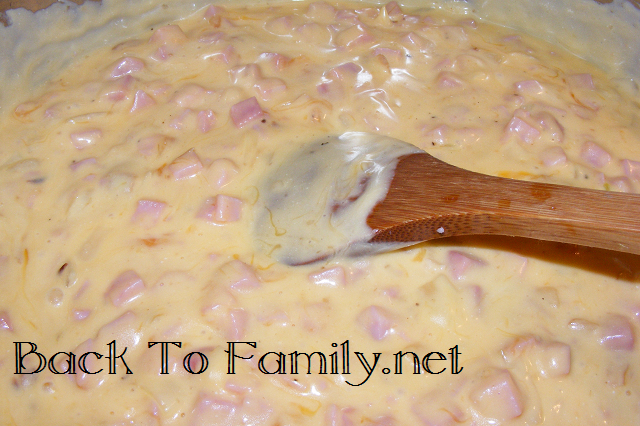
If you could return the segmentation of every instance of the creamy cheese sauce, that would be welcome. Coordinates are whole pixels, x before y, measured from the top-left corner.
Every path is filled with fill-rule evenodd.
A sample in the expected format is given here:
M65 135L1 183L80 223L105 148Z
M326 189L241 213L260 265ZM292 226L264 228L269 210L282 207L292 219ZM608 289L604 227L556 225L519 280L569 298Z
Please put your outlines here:
M313 141L347 132L370 132L404 140L454 165L489 174L615 191L640 192L639 103L600 70L559 48L452 11L318 2L247 8L212 6L172 25L157 27L118 45L97 50L0 117L0 229L0 277L3 287L0 310L0 417L7 424L369 425L636 424L640 421L640 387L636 338L640 324L639 257L560 245L502 238L468 238L420 245L393 253L290 267L255 247L254 224L262 213L264 180L294 152ZM47 359L63 351L45 366L35 353L18 358L34 349ZM68 370L72 352L74 374L53 374ZM306 357L297 353L313 354L308 375Z

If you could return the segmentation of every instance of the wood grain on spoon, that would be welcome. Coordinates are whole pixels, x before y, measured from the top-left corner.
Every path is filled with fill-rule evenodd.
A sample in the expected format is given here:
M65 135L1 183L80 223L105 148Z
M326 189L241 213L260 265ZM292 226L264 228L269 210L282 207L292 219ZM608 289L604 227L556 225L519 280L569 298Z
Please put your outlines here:
M640 195L593 190L488 176L458 168L441 161L426 153L419 153L401 157L389 190L385 199L374 207L366 222L376 233L370 242L417 242L452 236L481 234L515 236L582 245L632 253L640 254Z

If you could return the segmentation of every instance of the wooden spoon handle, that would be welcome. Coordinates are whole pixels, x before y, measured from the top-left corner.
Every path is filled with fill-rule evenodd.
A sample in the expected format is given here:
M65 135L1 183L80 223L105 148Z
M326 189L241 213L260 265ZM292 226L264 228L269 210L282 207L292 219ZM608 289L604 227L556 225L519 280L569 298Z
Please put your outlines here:
M407 155L400 159L387 197L373 209L366 222L376 233L371 242L424 241L448 236L486 234L526 237L542 240L562 242L640 254L640 195L609 192L495 177L469 171L447 164L425 153Z

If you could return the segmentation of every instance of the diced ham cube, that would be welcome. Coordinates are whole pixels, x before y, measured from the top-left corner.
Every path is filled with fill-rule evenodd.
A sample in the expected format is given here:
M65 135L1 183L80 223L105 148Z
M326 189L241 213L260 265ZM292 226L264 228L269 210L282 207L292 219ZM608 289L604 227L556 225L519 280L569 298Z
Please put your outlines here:
M177 158L170 164L166 168L175 180L179 180L191 178L197 175L203 168L202 164L199 157L193 149L192 148Z
M485 262L478 258L469 254L453 250L448 252L447 257L447 266L454 278L458 280L464 277L468 271L474 268L480 267L485 265Z
M272 99L280 94L286 91L287 87L283 80L276 78L265 78L267 79L262 79L256 82L254 86L258 93L260 97L263 101L268 101Z
M328 23L333 21L336 12L335 8L331 5L323 1L317 1L310 4L309 5L306 12L306 16L314 20Z
M187 84L176 91L170 101L182 108L198 108L204 103L206 95L208 94L207 90L201 86L196 84Z
M255 97L250 98L242 101L232 106L230 110L230 116L232 121L237 128L242 128L244 127L253 121L262 117L265 115L265 111L263 111Z
M115 306L120 307L136 299L141 296L145 289L145 284L137 273L133 270L129 270L118 276L110 285L106 293L106 298Z
M184 42L188 40L187 36L184 33L181 28L177 25L169 25L158 28L151 37L149 41L150 43L173 44L179 44Z
M128 311L99 328L96 340L96 342L103 343L105 344L113 340L117 340L118 346L126 347L132 350L141 343L142 332L140 330L141 323L134 312Z
M470 394L470 399L476 408L483 416L503 422L517 417L521 415L524 409L524 401L521 393L508 370L500 370L491 373L480 381L472 390Z
M91 313L91 310L85 309L77 309L79 310L74 310L72 314L73 319L77 321L81 321L89 317Z
M592 141L586 141L582 146L580 155L582 159L586 161L589 164L598 168L601 168L607 165L612 159L611 155L600 146Z
M622 162L622 166L624 170L625 175L629 178L640 182L640 161L635 161L628 159L623 159Z
M0 313L0 330L13 331L13 326L8 312L4 311L3 311L1 312Z
M311 282L317 285L334 287L338 286L342 286L346 285L346 276L344 268L340 266L336 266L328 269L323 269L309 274L308 277Z
M332 36L330 31L326 25L321 25L317 23L307 23L300 26L295 30L300 40L318 47L326 46L330 43Z
M291 16L283 16L275 18L268 21L264 24L264 29L269 32L275 35L282 36L291 35L294 29L294 24Z
M241 308L236 308L234 309L230 309L228 313L228 320L227 327L225 331L225 337L233 341L238 341L244 338L245 332L247 327L249 316L245 310Z
M243 293L257 289L261 286L261 282L254 269L250 266L239 260L233 260L220 267L219 272L225 283L233 290Z
M567 159L566 155L563 149L560 147L554 146L556 147L551 147L545 150L540 153L540 158L545 166L550 167L562 165L566 163Z
M80 150L90 146L98 142L102 137L102 131L99 129L89 129L79 132L75 132L70 134L71 143L75 148Z
M149 136L140 139L137 143L138 152L142 155L146 157L156 155L162 153L166 145L173 140L173 139L161 134Z
M262 78L262 74L259 65L252 63L250 64L244 65L231 68L229 72L230 77L233 84L240 84L244 82L248 82L252 83Z
M550 378L564 376L570 374L571 364L571 348L566 344L558 342L550 342L552 343L541 344L532 348L529 354L529 358L541 377Z
M544 89L540 82L536 80L527 80L519 82L514 85L518 94L529 95L539 95L544 93Z
M144 68L145 64L141 59L133 57L125 57L116 62L116 64L114 65L110 74L111 78L116 79L140 71Z
M138 201L137 208L132 217L131 221L144 227L149 228L156 225L166 207L166 203L157 201L143 199Z
M234 162L229 159L223 158L214 160L207 168L206 176L209 183L216 188L221 188L230 182L239 172L238 168Z
M198 212L197 217L216 224L222 224L239 221L241 217L242 200L225 195L219 194L214 197L206 199Z
M396 22L402 19L403 15L402 9L400 7L396 1L391 1L384 6L384 9L387 15L394 22Z
M454 74L450 72L440 72L436 79L436 83L440 88L445 89L460 87L465 83Z
M381 340L394 332L392 315L385 309L378 306L373 305L366 308L359 313L356 319L357 323L375 340Z
M567 80L572 87L591 90L595 90L595 85L592 78L591 74L585 73L581 74L576 74L568 76Z
M504 139L508 139L510 135L515 135L523 142L528 144L532 144L540 135L540 131L528 123L522 118L515 114L505 128Z
M73 171L75 171L85 166L92 165L97 163L97 160L93 157L89 157L91 158L87 158L77 161L73 161L69 166L69 168Z
M620 315L611 315L605 320L600 329L600 343L605 347L611 350L618 351L632 351L635 345L635 341L633 327L628 319Z
M94 374L85 373L78 369L77 373L75 376L75 382L78 387L85 390L92 389L100 386L105 380L107 376L104 370L100 373ZM84 366L87 371L92 373L96 373L102 368L100 360L95 356L89 355L84 360ZM93 339L87 339L87 340L79 344L72 352L79 355L90 352L97 352ZM64 372L64 369L59 370Z
M225 13L225 9L221 6L217 5L212 5L207 8L204 15L204 18L208 20L214 17L217 17L224 14Z
M624 176L619 177L607 178L606 177L605 182L609 187L611 189L615 191L629 193L633 191L633 185L631 180Z
M375 38L361 25L354 25L344 30L337 34L335 42L337 46L344 47L350 49L357 46L373 42Z
M134 100L130 112L133 113L148 106L152 106L156 104L155 100L143 90L139 90L135 93Z
M200 132L205 133L209 132L214 127L216 122L216 118L215 113L211 110L205 110L198 112L196 119L197 127Z
M237 413L240 409L240 404L234 400L224 398L214 394L210 394L202 392L198 397L194 408L192 411L192 418L190 424L194 426L219 425L227 425L236 424L235 420L242 420L236 419Z

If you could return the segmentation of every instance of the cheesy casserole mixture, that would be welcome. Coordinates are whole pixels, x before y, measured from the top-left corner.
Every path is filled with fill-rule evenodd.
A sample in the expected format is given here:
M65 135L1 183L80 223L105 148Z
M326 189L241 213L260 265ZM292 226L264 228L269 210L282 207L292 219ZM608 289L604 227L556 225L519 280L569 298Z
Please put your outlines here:
M305 144L329 135L360 131L402 139L454 165L487 174L612 191L640 192L640 110L637 98L619 90L605 73L557 47L448 9L411 9L392 2L384 5L295 2L247 8L214 5L172 25L162 26L83 58L40 90L18 100L0 118L0 421L12 425L526 425L636 425L640 423L640 348L634 343L640 329L640 259L636 256L511 238L468 238L422 244L399 251L360 258L338 258L295 268L275 261L255 240L253 227L264 177Z

